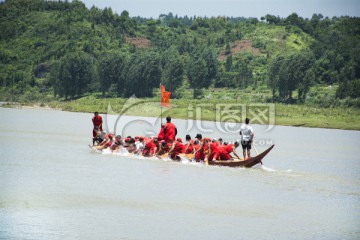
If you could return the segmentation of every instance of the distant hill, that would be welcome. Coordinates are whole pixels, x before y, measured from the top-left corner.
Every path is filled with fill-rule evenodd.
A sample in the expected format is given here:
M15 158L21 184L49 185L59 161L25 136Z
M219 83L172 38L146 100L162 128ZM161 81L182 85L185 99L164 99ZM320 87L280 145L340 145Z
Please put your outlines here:
M358 99L360 95L360 19L348 17L328 18L316 13L311 19L305 19L294 13L285 18L266 15L260 19L252 18L217 17L209 18L178 16L163 14L157 19L149 19L138 17L131 18L126 10L119 15L114 13L111 8L100 9L96 7L89 9L80 1L9 0L0 3L0 101L49 101L55 99L71 99L97 92L102 92L104 97L128 97L135 93L139 97L151 97L161 81L172 93L172 97L181 97L183 88L194 89L193 97L201 97L201 89L212 87L240 89L265 87L273 91L273 97L267 101L294 102L302 103L306 101L310 87L316 85L339 85L336 95L337 99Z

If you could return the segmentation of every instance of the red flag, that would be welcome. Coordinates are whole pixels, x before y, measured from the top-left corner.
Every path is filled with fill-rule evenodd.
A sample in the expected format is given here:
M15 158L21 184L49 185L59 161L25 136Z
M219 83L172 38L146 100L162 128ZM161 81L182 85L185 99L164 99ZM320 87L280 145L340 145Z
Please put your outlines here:
M169 101L171 93L172 92L169 92L165 90L165 85L164 87L161 83L160 85L161 91L161 105L166 107L170 108L170 104Z

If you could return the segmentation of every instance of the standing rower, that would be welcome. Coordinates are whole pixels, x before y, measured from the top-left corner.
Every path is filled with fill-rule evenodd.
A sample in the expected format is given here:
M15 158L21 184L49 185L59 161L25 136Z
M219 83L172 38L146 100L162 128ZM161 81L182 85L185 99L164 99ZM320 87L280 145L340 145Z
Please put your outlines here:
M94 145L96 140L97 134L97 132L98 130L103 131L102 126L102 122L103 124L102 118L97 111L96 113L95 111L93 118L92 117L93 127L93 145Z
M171 117L169 116L167 116L166 119L167 122L164 127L164 140L168 143L172 143L174 141L177 134L177 129L175 125L171 122Z
M247 157L250 158L250 154L251 146L254 136L254 131L252 127L249 123L250 123L250 119L248 118L245 119L245 124L242 125L240 129L241 141L243 152L244 160L247 160L246 155L246 151L247 153Z

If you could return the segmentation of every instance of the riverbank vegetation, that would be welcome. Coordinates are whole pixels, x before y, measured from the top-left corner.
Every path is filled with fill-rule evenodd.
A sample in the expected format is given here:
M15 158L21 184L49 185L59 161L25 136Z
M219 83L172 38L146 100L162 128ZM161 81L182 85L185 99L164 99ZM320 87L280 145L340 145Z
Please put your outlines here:
M267 15L262 18L175 16L171 13L161 15L156 20L130 16L129 12L114 13L111 8L100 9L95 6L88 10L81 1L7 0L0 4L0 100L29 105L47 105L71 111L108 111L108 102L116 111L134 95L142 101L157 102L160 82L172 93L170 102L174 106L168 111L175 117L188 118L188 107L204 104L273 104L276 108L276 124L353 129L359 129L360 87L360 18L344 16L330 18L316 12L309 20L294 13L285 18ZM209 105L203 115L203 119L214 120L216 114ZM153 116L157 111L148 105L138 114Z
M203 90L204 98L200 99L193 99L191 90L184 91L184 97L180 99L171 99L171 108L160 107L159 91L153 94L158 96L151 98L103 98L101 93L93 94L75 100L67 101L53 101L45 103L38 103L35 107L43 107L75 112L93 112L98 111L102 114L142 116L149 117L157 117L169 115L176 119L188 119L214 121L242 122L244 117L251 117L254 124L281 125L304 127L330 128L337 129L360 130L360 108L345 108L337 106L327 107L316 107L312 104L298 104L268 103L266 98L271 96L271 91L267 90L260 91L246 90L222 89L213 89ZM336 91L336 86L330 88L314 87L309 90L320 99L325 97L332 98L336 97L329 94ZM4 105L10 107L23 107L19 104ZM257 114L258 108L264 113ZM28 108L28 103L24 105Z

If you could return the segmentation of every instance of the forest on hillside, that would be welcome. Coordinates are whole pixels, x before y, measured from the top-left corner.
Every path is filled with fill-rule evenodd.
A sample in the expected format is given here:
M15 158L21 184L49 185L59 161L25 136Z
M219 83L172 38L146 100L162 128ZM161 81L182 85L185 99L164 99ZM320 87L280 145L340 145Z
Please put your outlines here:
M68 1L24 0L6 0L0 4L0 101L14 101L33 102L41 100L67 100L101 92L103 97L129 97L134 94L138 97L151 97L162 82L175 98L181 98L184 89L193 89L193 98L201 98L203 89L210 88L253 89L269 89L273 93L268 102L305 103L310 88L315 85L336 86L335 103L347 98L348 106L360 107L360 18L344 16L329 18L317 12L309 20L294 13L285 18L267 15L260 18L175 16L171 13L160 15L158 19L149 19L140 17L130 17L128 12L114 13L111 8L100 9L95 6L89 9L79 0Z

